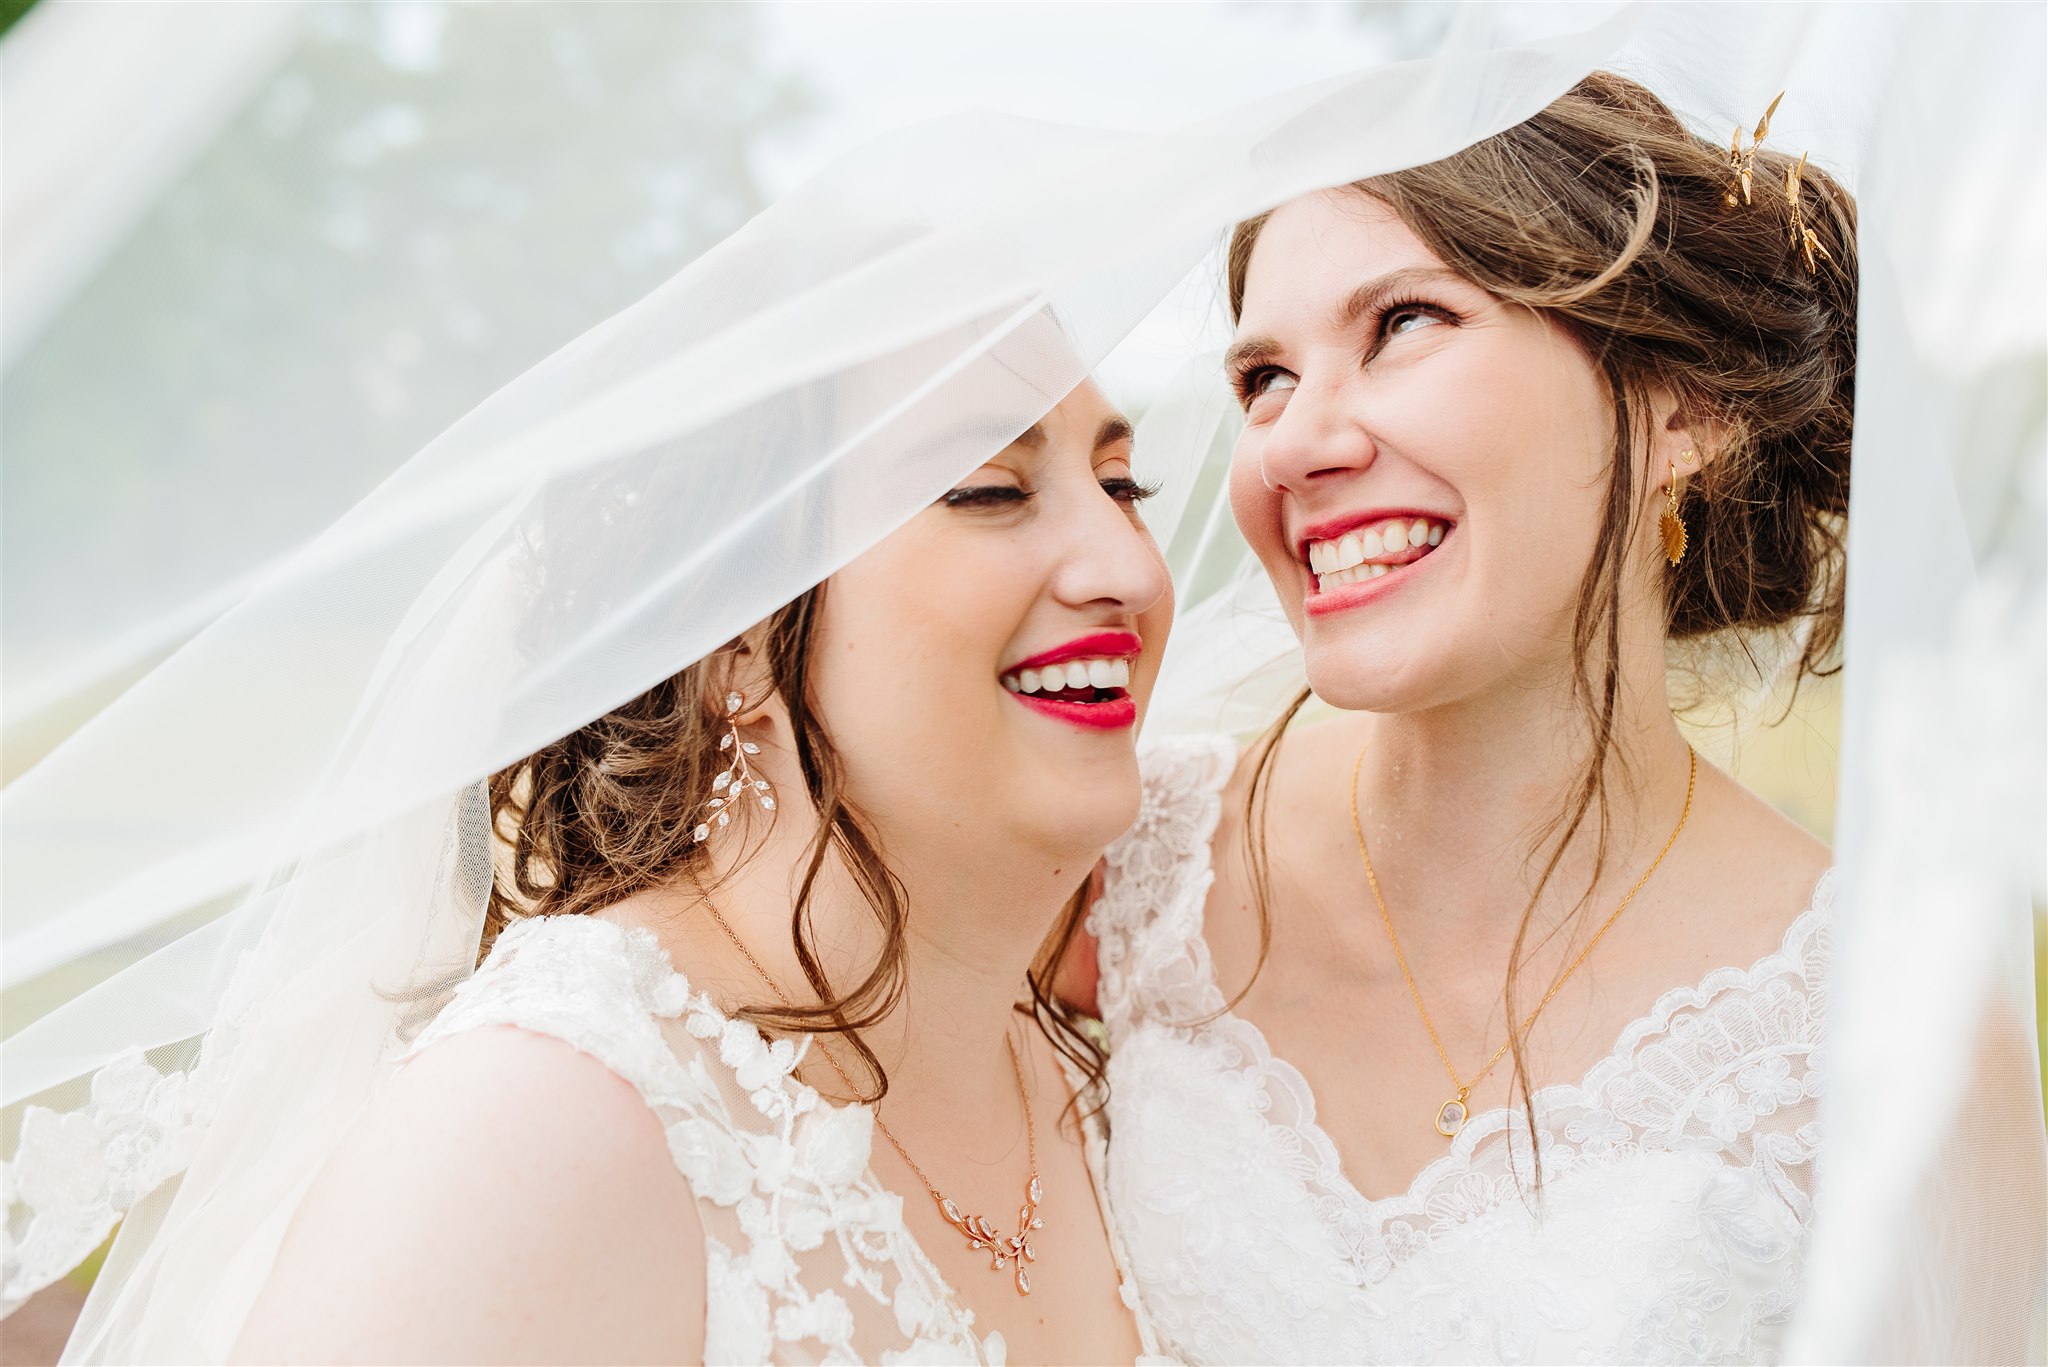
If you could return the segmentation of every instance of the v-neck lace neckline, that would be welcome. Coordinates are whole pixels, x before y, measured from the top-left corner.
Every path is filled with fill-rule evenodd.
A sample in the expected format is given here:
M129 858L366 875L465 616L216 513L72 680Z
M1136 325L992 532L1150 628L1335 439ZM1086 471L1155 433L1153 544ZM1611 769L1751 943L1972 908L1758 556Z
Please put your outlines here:
M1417 1206L1445 1172L1466 1168L1479 1143L1508 1128L1526 1129L1526 1117L1519 1107L1501 1105L1472 1113L1443 1154L1424 1165L1402 1189L1380 1196L1367 1196L1343 1165L1341 1151L1316 1117L1315 1090L1302 1072L1272 1049L1264 1031L1248 1017L1222 1006L1226 999L1215 978L1213 962L1199 926L1195 933L1202 946L1204 985L1220 1014L1254 1043L1266 1068L1297 1087L1307 1107L1291 1127L1317 1151L1331 1188L1358 1217L1376 1222ZM1643 1043L1667 1030L1674 1013L1687 1006L1703 1005L1733 988L1754 987L1799 965L1801 947L1831 912L1836 878L1832 868L1819 878L1807 908L1787 926L1777 946L1745 967L1716 967L1696 983L1665 990L1649 1010L1627 1022L1612 1047L1578 1078L1536 1088L1532 1100L1539 1124L1564 1107L1598 1097L1616 1075L1634 1066Z
M1340 1149L1318 1121L1314 1090L1300 1070L1274 1051L1261 1027L1227 1005L1205 937L1207 892L1214 879L1213 842L1221 811L1220 790L1234 768L1235 746L1227 746L1221 755L1210 754L1212 783L1193 828L1188 873L1195 888L1182 929L1199 978L1200 1009L1215 1025L1233 1027L1269 1071L1295 1090L1304 1105L1301 1115L1287 1127L1314 1151L1328 1187L1351 1219L1378 1222L1419 1206L1445 1174L1466 1168L1480 1142L1507 1129L1526 1132L1527 1119L1519 1107L1497 1106L1471 1114L1443 1154L1424 1165L1403 1188L1375 1198L1366 1195L1343 1165ZM1646 1012L1627 1021L1612 1047L1578 1078L1537 1088L1532 1099L1539 1126L1560 1108L1599 1095L1618 1075L1633 1067L1644 1044L1665 1031L1677 1010L1706 1003L1735 987L1753 987L1800 966L1803 944L1831 919L1837 876L1832 867L1819 876L1806 909L1787 926L1776 946L1746 966L1715 967L1696 982L1667 989ZM1269 1131L1280 1128L1266 1112L1261 1118Z

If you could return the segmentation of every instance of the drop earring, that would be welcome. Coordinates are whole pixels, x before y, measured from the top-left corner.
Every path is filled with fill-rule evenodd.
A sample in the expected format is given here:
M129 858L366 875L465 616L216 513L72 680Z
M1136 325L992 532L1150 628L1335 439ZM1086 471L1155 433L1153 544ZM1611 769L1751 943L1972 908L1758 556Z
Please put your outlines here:
M700 820L691 833L692 843L703 843L716 831L731 824L732 809L742 802L753 800L763 811L774 811L776 804L771 784L752 772L751 757L760 755L760 746L740 737L738 718L745 709L745 699L735 691L726 694L726 730L718 745L721 754L727 756L727 767L714 778L712 795L700 806Z
M1670 565L1675 567L1683 560L1688 544L1688 531L1679 510L1680 478L1675 461L1671 464L1666 502L1660 520L1660 530L1664 552ZM1680 458L1690 465L1693 453L1687 450Z

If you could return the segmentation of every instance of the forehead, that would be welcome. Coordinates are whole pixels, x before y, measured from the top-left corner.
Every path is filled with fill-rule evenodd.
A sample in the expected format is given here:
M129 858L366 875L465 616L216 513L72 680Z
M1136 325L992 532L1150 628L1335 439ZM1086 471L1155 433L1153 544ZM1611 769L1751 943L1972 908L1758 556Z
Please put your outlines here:
M1028 428L1011 444L1011 448L1034 452L1071 447L1091 452L1131 438L1132 426L1106 399L1092 380L1085 380L1037 423Z
M1330 301L1389 271L1418 268L1443 269L1443 264L1384 201L1349 188L1318 192L1295 199L1275 210L1260 230L1247 268L1240 332L1271 331L1302 305Z

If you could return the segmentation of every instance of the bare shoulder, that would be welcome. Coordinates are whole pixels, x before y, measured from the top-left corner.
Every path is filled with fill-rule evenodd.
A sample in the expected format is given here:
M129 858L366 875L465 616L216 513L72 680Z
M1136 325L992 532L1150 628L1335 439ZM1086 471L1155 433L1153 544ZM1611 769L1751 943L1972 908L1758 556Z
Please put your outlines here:
M1794 921L1812 907L1819 882L1833 862L1831 852L1822 841L1727 774L1701 760L1693 813L1671 856L1665 892L1651 892L1660 909L1642 928L1665 948L1645 956L1664 964L1666 955L1677 955L1676 963L1654 970L1660 974L1679 966L1687 980L1712 968L1752 964L1778 948Z
M1747 894L1761 920L1779 931L1810 907L1817 884L1832 863L1832 851L1819 838L1732 777L1702 764L1701 784L1715 795L1703 842L1714 860Z
M671 1161L661 1121L631 1086L594 1059L547 1036L503 1025L452 1036L411 1060L371 1101L304 1197L234 1353L240 1361L674 1361L701 1354L704 1313L703 1240L690 1191Z

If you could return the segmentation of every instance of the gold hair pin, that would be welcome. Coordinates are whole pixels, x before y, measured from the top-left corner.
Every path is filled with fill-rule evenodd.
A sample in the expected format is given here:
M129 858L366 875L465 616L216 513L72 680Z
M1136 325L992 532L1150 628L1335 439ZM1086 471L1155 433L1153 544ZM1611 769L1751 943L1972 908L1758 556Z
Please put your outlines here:
M1767 135L1770 121L1785 94L1782 90L1765 111L1751 136L1747 149L1743 145L1743 130L1739 125L1732 133L1728 156L1729 167L1733 178L1723 200L1728 207L1751 204L1756 155L1760 144Z
M1834 262L1831 255L1819 241L1813 229L1807 225L1803 215L1800 193L1808 154L1803 153L1797 164L1786 169L1785 192L1790 215L1790 232L1793 245L1801 252L1810 275L1818 274L1818 261Z

